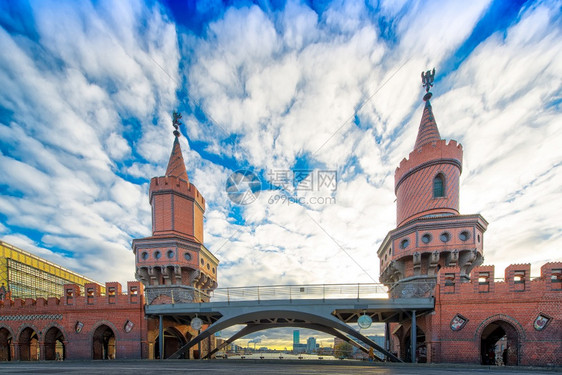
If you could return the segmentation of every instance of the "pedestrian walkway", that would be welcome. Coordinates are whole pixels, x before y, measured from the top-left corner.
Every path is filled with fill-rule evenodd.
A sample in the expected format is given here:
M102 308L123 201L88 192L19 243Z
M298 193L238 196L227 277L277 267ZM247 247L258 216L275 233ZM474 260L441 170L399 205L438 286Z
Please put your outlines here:
M380 364L364 361L308 361L264 360L215 360L205 361L169 360L164 361L150 360L75 361L21 362L9 362L0 364L0 374L12 374L16 373L29 374L73 374L82 375L86 374L101 375L115 374L124 375L136 375L140 373L184 373L191 374L202 373L223 375L228 374L271 375L275 374L286 375L302 374L313 375L317 374L336 375L346 374L363 375L417 375L421 374L434 375L457 375L464 374L477 375L481 374L508 375L543 375L561 373L562 368L499 367L495 366L457 365L391 364Z

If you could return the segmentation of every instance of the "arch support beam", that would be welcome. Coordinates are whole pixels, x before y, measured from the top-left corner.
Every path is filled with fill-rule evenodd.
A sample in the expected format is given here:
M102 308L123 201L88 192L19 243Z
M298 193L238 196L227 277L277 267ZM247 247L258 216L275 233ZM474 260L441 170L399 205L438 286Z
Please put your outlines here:
M329 334L351 344L352 345L357 347L366 354L370 351L355 341L344 335L336 329L317 324L309 323L301 323L283 324L279 323L277 324L263 324L253 325L255 324L248 325L232 336L222 344L206 355L203 359L210 359L214 354L233 342L238 339L252 333L273 328L306 328ZM382 362L382 359L375 355L375 359Z
M394 362L403 362L400 359L368 338L356 331L346 324L331 315L327 316L323 316L300 311L282 310L267 310L233 315L221 318L169 357L171 359L177 359L188 350L213 334L234 325L243 324L259 326L264 328L253 328L253 332L270 328L274 328L276 324L282 324L282 326L295 326L295 324L302 324L307 327L314 326L324 331L328 330L331 335L338 331L342 332L375 349L382 353L389 359ZM244 335L252 332L243 329L237 334ZM283 320L285 323L277 323L278 320ZM265 318L268 322L266 323L262 322ZM351 342L347 337L346 341Z

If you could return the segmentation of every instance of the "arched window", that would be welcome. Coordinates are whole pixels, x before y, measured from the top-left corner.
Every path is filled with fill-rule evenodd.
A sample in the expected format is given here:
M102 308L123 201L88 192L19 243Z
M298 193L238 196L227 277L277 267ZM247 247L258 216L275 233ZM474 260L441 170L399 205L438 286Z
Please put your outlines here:
M433 197L435 198L444 197L444 188L445 184L444 177L441 173L434 178L433 185Z

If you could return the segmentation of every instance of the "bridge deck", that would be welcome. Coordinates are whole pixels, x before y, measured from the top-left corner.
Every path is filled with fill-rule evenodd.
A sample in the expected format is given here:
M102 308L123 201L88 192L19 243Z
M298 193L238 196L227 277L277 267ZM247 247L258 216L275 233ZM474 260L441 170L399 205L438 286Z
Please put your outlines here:
M196 302L147 305L144 313L149 316L158 316L160 321L160 336L163 336L163 318L172 319L183 324L189 324L196 316L209 326L169 358L179 358L185 355L190 348L218 331L237 325L246 326L226 341L224 345L251 333L261 330L279 327L297 327L308 328L327 333L358 346L361 350L368 352L366 345L377 349L392 361L402 361L394 355L347 324L356 322L361 315L369 315L375 323L399 322L411 318L414 325L416 317L434 310L434 297L398 298L385 298L386 287L380 284L345 284L341 285L316 285L228 288L205 293L213 298L214 302ZM174 302L174 297L172 293L169 298ZM159 348L163 352L163 341ZM210 357L218 348L206 356ZM415 349L415 335L412 342ZM359 341L354 342L351 337Z
M243 315L251 312L284 311L296 311L325 314L331 314L346 323L353 323L357 322L358 317L365 314L370 316L375 323L390 322L396 322L404 320L410 311L415 310L420 314L434 309L434 298L401 298L397 299L379 298L341 298L331 299L258 300L250 301L225 301L201 303L188 303L157 305L148 305L145 310L145 314L155 316L162 315L172 317L187 324L196 316L200 318L207 324L212 324L225 316Z

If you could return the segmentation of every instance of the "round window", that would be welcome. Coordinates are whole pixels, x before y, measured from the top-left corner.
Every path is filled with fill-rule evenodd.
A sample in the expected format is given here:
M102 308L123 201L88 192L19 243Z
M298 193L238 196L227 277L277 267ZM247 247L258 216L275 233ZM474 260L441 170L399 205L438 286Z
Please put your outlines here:
M190 261L192 258L191 254L188 252L187 251L184 255L185 259L188 261Z
M212 271L214 275L216 272L215 268L213 266Z
M201 259L201 265L204 265L205 263L204 259Z
M406 249L409 245L409 240L407 239L405 239L401 241L400 246L402 249Z
M148 252L143 252L141 256L143 260L146 260L148 257Z
M160 259L161 255L161 252L160 251L156 251L154 254L154 258L156 259Z
M447 242L450 240L450 234L446 232L445 232L440 235L440 237L441 241L446 243Z
M170 259L172 259L174 256L174 252L173 250L169 250L167 253L167 257Z
M422 238L421 237L423 243L427 244L431 242L431 238L432 239L430 234L428 233L427 233L423 235Z
M467 241L470 237L470 235L468 231L464 231L459 234L459 239L462 241Z

